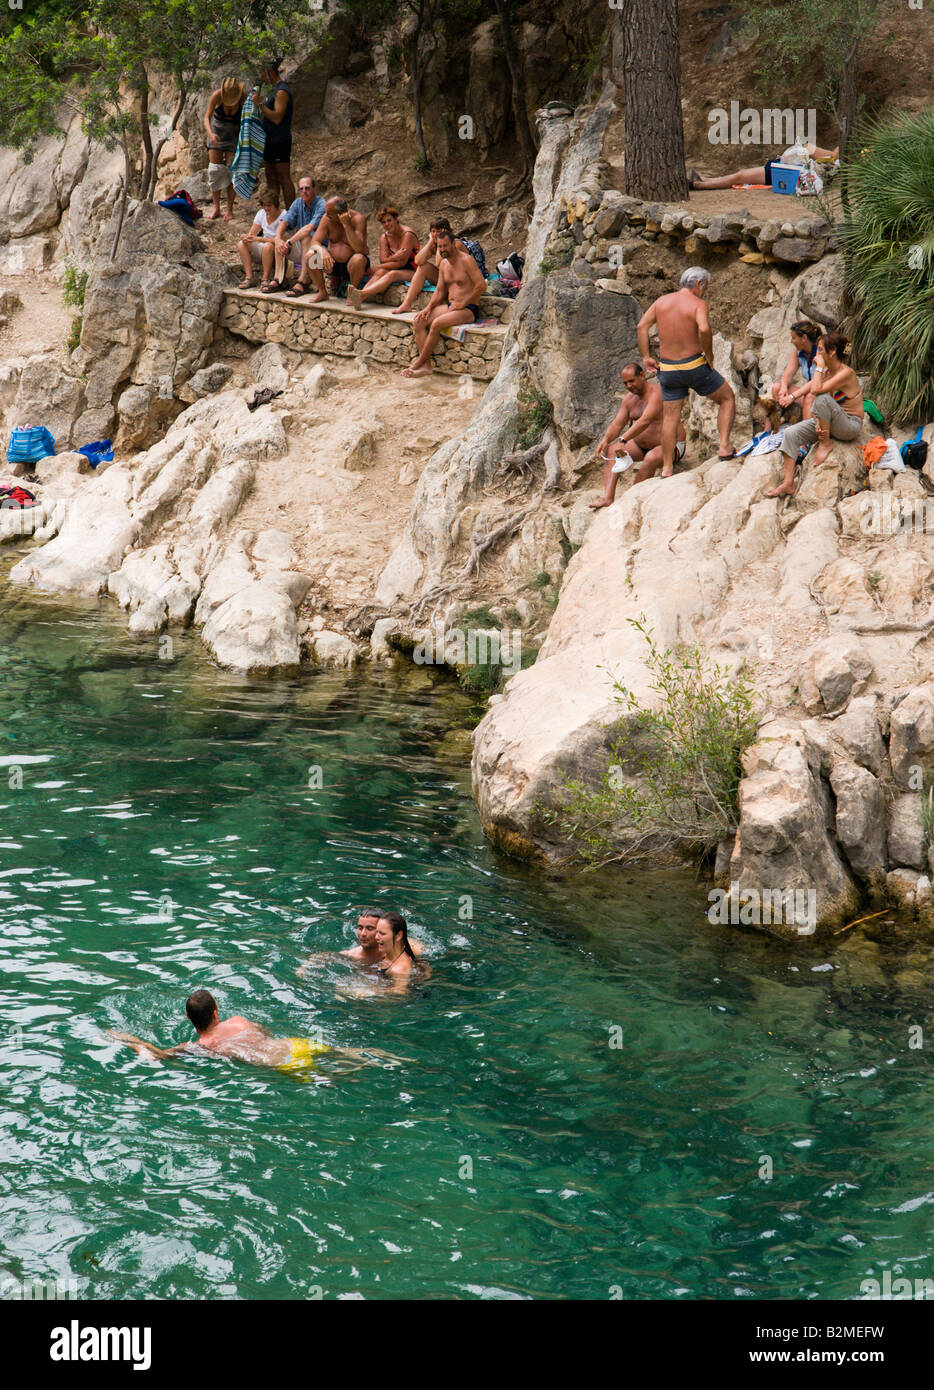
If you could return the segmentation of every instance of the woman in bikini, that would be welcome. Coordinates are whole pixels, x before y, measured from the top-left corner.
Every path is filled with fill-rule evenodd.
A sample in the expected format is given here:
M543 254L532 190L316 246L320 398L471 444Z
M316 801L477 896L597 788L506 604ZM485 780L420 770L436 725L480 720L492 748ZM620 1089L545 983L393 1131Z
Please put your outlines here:
M419 250L419 240L414 230L401 224L396 207L386 206L379 210L377 217L383 229L379 244L379 263L371 270L369 280L364 288L350 287L347 298L354 309L360 309L363 303L381 293L392 284L410 279L416 268L416 254Z
M817 467L829 457L835 440L854 441L862 429L864 410L863 394L858 377L847 361L848 340L843 334L831 333L821 335L809 390L812 401L810 415L785 430L782 445L784 476L781 485L767 491L766 495L774 498L794 493L794 473L799 454L818 442L813 461Z
M406 920L401 913L390 911L381 916L376 928L375 939L380 958L377 967L391 981L393 993L405 993L412 968L419 963L408 937ZM429 967L422 965L421 969L427 972Z
M213 208L207 220L220 218L221 191L226 188L228 206L223 218L229 221L232 217L235 191L227 168L233 157L238 141L242 111L246 94L243 84L235 78L227 77L211 95L204 117L210 163L208 172L209 184L212 190Z
M447 218L440 216L433 219L430 224L428 241L414 256L414 272L406 271L405 275L398 278L407 279L411 273L411 283L402 304L391 310L393 316L411 312L419 293L424 289L433 293L438 283L437 265L438 261L437 238L439 231L447 231L459 251L467 251L466 245L459 239L454 238L450 224Z

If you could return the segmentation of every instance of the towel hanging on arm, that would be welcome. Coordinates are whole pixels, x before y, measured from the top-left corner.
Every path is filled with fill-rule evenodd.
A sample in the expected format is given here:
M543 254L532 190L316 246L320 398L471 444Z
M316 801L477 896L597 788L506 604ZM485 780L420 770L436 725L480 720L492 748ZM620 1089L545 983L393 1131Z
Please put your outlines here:
M254 99L259 91L255 87L244 100L237 146L231 166L233 186L237 195L246 200L254 195L257 185L265 148L265 130Z

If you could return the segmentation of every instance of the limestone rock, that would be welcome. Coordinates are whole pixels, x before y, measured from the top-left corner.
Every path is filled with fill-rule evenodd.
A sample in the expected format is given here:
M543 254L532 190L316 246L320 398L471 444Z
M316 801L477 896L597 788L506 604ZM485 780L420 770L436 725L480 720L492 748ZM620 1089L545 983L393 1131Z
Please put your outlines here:
M224 363L214 363L195 372L177 393L181 399L190 403L221 390L231 380L232 368Z
M258 388L267 388L273 391L286 391L290 384L291 376L302 363L301 355L285 348L278 342L268 342L251 355L248 366L252 380Z
M744 437L751 433L751 408L747 393L733 365L732 356L732 344L723 335L716 333L713 338L714 356L714 366L733 389L736 400L736 419L735 428ZM718 451L718 439L717 422L718 406L708 398L691 393L687 421L688 437L702 441L705 450Z
M805 751L787 734L776 739L774 747L763 758L760 743L749 757L754 770L740 783L740 824L730 866L730 877L742 890L752 888L761 893L765 891L813 890L816 895L816 924L819 929L841 924L858 907L859 894L849 869L843 861L827 823L827 811L818 776L809 767ZM793 937L805 933L791 924L770 928L777 934Z
M934 772L934 683L929 682L912 689L891 710L889 750L893 776L897 786L904 790L920 790L922 776L926 781Z
M919 870L926 868L926 860L921 813L921 797L918 791L897 797L890 810L888 833L888 858L893 867L906 867Z
M887 760L885 746L880 732L876 698L870 695L851 699L845 712L834 719L831 729L832 739L837 740L851 760L856 764L870 771L876 777L883 775L887 769Z
M369 114L369 108L354 93L346 82L333 77L327 84L325 91L322 112L326 125L333 134L340 134L365 122Z
M841 636L831 636L816 644L806 656L798 669L798 686L802 702L810 714L834 714L845 708L851 696L863 690L873 673L872 663L854 640Z
M863 880L874 881L885 871L885 799L881 784L866 768L851 762L839 761L834 764L829 781L836 800L835 828L837 840L843 849L854 873Z
M90 442L90 437L79 437L75 427L84 410L86 401L84 384L78 378L63 371L58 354L41 354L24 360L19 371L17 395L5 423L7 429L24 424L44 425L51 431L58 450Z
M356 644L345 634L326 629L322 629L311 634L308 641L309 653L315 664L343 669L348 669L354 666L359 659L359 650Z
M211 613L203 628L202 638L222 666L253 674L296 672L300 664L300 651L295 609L287 593L265 580L254 580L239 589Z

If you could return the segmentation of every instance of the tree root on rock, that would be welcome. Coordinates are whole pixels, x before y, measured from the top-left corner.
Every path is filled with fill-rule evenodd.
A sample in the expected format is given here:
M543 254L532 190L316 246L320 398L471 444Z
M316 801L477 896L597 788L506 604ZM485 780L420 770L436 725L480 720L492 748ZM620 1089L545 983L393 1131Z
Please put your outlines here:
M410 609L411 619L419 621L428 607L434 608L444 599L451 596L460 584L478 574L482 556L500 541L513 534L537 509L542 497L541 491L532 503L506 517L502 517L481 537L474 539L470 553L459 571L447 583L439 583L424 593Z

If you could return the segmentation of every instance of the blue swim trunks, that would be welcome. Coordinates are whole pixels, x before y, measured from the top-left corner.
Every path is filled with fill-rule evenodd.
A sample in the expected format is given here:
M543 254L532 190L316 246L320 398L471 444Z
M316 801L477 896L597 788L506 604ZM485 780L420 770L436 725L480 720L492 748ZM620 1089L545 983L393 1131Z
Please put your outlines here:
M659 361L658 379L664 401L685 400L690 389L703 396L710 396L724 384L723 376L710 366L705 356L701 354L692 357L671 362Z

